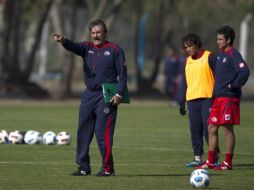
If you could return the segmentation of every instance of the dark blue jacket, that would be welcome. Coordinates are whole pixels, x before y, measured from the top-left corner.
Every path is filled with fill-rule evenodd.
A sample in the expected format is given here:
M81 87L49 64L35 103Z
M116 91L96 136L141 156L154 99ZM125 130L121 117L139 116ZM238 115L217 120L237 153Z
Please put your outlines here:
M250 72L248 67L246 63L240 54L235 48L231 47L230 49L225 52L226 51L220 51L217 56L216 68L215 71L215 79L214 96L217 97L231 97L240 98L241 96L241 87L247 82ZM229 83L230 85L232 87L229 87Z
M88 90L94 91L101 90L102 83L118 83L118 94L123 95L125 90L127 87L127 69L125 61L125 56L123 51L118 45L111 43L107 41L102 47L95 46L92 42L75 43L68 39L65 39L63 46L66 50L70 51L82 57L83 58L84 66L83 64L84 80Z

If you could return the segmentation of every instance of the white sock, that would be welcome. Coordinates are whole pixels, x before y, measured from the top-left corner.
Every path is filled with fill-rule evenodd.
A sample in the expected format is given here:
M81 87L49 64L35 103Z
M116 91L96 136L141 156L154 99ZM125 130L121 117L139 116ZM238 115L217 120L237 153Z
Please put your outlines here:
M202 160L201 156L195 156L194 159L196 161L201 162Z

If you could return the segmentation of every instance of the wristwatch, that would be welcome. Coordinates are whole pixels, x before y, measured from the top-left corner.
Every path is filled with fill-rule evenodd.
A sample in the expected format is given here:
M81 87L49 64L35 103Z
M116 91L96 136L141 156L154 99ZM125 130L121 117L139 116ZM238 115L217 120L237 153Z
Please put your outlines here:
M118 97L121 98L123 97L121 95L117 93L117 94L114 95Z

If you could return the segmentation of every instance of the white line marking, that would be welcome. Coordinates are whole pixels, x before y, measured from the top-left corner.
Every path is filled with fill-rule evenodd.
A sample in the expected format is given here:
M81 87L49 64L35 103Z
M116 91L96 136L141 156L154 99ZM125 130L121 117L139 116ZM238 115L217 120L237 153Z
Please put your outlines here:
M65 162L55 162L51 161L47 162L36 162L22 161L18 162L6 161L2 161L0 164L6 164L21 165L72 165L75 163ZM139 164L129 163L131 164L125 163L126 164L120 163L118 163L114 165L123 166L139 166L160 167L173 167L172 165L168 164L155 164L153 163L152 165L148 163L149 164ZM101 165L101 163L93 163L92 166L95 165ZM174 167L176 166L181 167L179 166L183 167L183 165L174 165Z
M113 149L128 149L133 150L131 149L136 150L144 150L161 151L178 152L192 152L191 148L189 149L181 149L177 150L172 148L167 148L151 147L140 147L142 146L136 147L120 146L114 146ZM233 154L238 155L236 154L243 155L254 155L254 152L236 152ZM225 152L221 152L221 155L225 154ZM93 148L97 148L97 146L93 146Z

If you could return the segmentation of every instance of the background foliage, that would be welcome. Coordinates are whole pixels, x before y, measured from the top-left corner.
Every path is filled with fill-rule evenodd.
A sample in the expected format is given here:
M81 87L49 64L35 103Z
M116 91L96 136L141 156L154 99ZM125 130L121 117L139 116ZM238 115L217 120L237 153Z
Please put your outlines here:
M164 51L166 46L175 47L181 55L181 37L190 32L199 34L203 40L204 48L216 52L216 29L223 25L231 25L236 31L236 49L239 45L241 21L249 14L253 15L254 9L254 2L250 0L197 0L193 1L181 0L152 0L148 1L142 0L103 0L99 1L79 0L48 0L44 1L34 0L1 0L0 5L0 16L3 21L0 25L0 39L4 45L0 50L0 75L1 83L0 96L10 95L14 96L22 94L26 97L48 94L41 91L37 92L38 89L29 83L34 82L42 88L53 91L60 98L72 96L76 89L82 88L82 60L64 51L62 47L54 42L51 35L54 32L60 33L75 41L89 40L89 34L87 28L90 21L96 18L103 18L108 25L109 31L108 36L109 40L120 45L126 52L130 82L134 90L141 93L147 93L147 89L153 89L162 74ZM253 30L254 26L254 18L249 21L249 30L247 60L252 70L254 59L254 42ZM137 47L140 42L139 32L141 32L145 42L144 55L145 59L144 70L140 69L137 62L138 51ZM38 79L38 73L41 67L44 60L46 73L54 73L49 77L55 82ZM143 32L139 27L140 19L146 14L148 18ZM39 73L39 77L49 79L48 75Z

